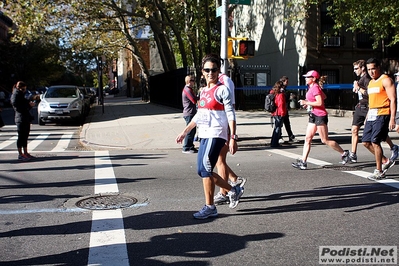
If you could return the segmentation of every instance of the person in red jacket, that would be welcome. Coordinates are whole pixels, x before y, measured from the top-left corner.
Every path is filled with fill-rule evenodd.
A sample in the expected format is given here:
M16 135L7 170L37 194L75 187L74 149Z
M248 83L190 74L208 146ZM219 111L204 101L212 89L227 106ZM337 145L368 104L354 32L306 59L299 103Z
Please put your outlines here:
M271 139L271 143L270 146L273 147L279 147L279 139L281 138L283 122L283 118L287 115L287 111L286 100L284 92L284 86L283 82L279 81L277 81L273 87L270 93L274 93L276 95L275 96L274 100L277 108L276 111L271 114L274 120L274 124L273 131Z

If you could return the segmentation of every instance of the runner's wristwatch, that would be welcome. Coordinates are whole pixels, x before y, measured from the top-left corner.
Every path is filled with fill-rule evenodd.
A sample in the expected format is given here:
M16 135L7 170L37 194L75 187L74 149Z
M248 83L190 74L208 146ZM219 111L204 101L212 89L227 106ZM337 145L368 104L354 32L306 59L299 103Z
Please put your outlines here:
M236 134L232 135L231 134L231 139L236 140L238 140L238 135L234 135Z

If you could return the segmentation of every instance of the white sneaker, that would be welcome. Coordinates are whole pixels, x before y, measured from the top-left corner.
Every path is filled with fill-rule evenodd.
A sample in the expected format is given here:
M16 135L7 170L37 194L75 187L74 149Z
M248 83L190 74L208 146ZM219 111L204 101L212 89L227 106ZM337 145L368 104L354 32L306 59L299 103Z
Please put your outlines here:
M371 175L367 177L370 180L374 180L372 181L384 179L385 177L385 173L384 171L380 171L376 169L375 169L372 175Z
M382 165L382 170L384 173L385 174L389 169L395 165L395 161L393 161L389 159L384 163Z
M237 177L237 180L235 182L228 180L228 182L231 186L235 186L240 185L238 186L243 187L245 184L247 180L245 178L241 177Z
M238 205L240 197L243 195L244 191L244 187L236 186L234 187L233 187L231 191L229 191L228 195L230 199L230 203L229 206L230 208L234 208Z
M214 204L217 205L228 203L229 203L229 197L227 195L223 195L220 191L214 196Z

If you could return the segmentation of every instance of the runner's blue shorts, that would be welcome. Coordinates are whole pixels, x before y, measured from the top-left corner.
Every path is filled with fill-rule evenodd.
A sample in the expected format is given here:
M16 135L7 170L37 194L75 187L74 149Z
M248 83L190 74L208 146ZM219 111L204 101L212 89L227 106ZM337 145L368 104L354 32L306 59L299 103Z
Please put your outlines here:
M381 116L377 116L376 120L372 121L366 121L363 132L362 141L363 142L380 143L383 141L385 141L388 135L389 129L389 125L390 115L379 115Z
M208 139L201 138L201 140L198 152L197 163L197 174L203 178L212 176L212 173L218 159L218 157L222 148L225 144L226 140L222 138L206 138Z

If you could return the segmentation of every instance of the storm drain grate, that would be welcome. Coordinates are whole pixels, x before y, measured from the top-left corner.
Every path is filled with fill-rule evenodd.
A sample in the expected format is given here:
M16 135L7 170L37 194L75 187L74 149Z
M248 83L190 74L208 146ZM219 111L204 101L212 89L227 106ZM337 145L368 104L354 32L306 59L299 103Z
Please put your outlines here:
M331 165L327 165L323 166L323 168L328 169L343 171L360 171L364 168L360 167L348 166L341 165L343 166Z
M109 210L113 209L126 208L138 202L136 198L119 195L100 195L98 196L94 196L83 199L78 201L76 204L77 207L86 209L95 210Z

